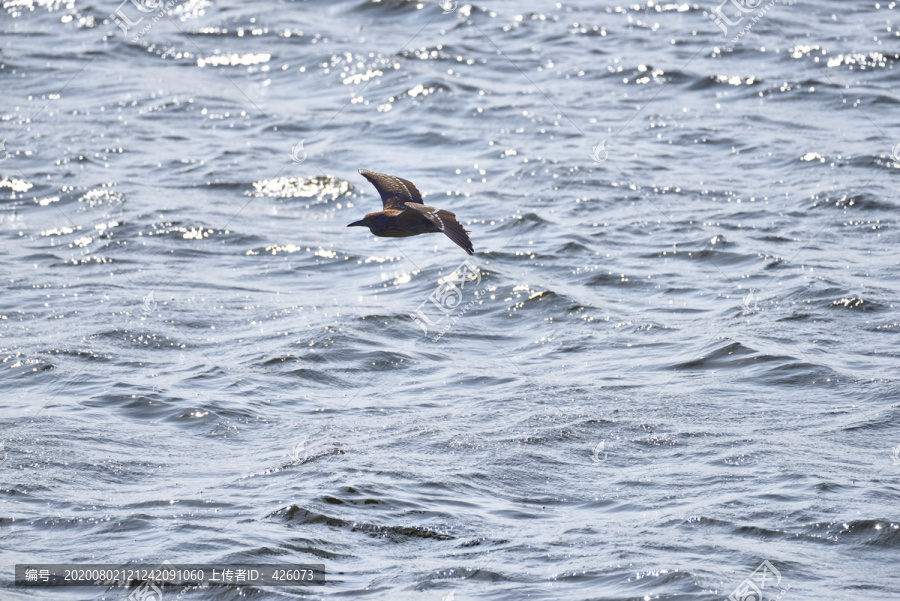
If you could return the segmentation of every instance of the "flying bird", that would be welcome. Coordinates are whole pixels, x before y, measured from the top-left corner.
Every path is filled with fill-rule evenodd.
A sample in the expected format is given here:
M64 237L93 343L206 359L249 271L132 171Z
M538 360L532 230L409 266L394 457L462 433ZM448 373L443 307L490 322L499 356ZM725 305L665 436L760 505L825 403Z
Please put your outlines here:
M470 255L474 255L473 246L465 230L452 212L425 205L419 191L413 183L401 178L360 168L359 173L372 183L380 195L383 202L383 211L368 214L361 220L352 223L347 226L367 226L374 235L384 237L405 237L428 233L442 232Z

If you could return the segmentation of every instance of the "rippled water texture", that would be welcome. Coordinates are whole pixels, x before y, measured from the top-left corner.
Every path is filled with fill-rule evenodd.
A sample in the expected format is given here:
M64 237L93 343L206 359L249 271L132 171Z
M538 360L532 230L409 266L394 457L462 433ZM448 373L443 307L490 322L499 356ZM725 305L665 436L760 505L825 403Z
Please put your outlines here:
M326 587L189 590L179 599L305 599L522 600L750 599L747 586L763 584L765 600L898 598L900 435L897 180L900 163L897 4L833 0L731 2L716 4L522 1L419 3L402 0L221 1L117 2L5 0L0 11L0 277L3 283L0 310L0 597L6 599L125 600L127 589L20 589L12 584L15 563L323 563L328 572ZM345 225L382 206L358 168L395 174L415 182L429 204L453 211L470 231L476 254L470 258L442 234L384 239Z

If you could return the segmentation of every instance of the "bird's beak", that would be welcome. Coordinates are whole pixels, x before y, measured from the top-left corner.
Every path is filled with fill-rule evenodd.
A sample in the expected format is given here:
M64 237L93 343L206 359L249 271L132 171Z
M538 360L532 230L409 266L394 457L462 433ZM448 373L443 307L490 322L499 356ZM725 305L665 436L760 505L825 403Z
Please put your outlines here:
M365 226L367 225L364 220L360 220L349 224L348 225L347 227L358 226Z

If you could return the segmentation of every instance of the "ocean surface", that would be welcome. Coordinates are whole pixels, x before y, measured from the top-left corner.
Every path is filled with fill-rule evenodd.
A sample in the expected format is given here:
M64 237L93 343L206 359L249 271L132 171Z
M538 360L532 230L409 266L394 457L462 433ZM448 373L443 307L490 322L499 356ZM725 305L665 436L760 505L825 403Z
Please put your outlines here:
M134 0L5 0L0 9L0 470L0 600L132 600L136 588L16 588L12 568L21 563L324 564L325 586L164 588L161 599L641 600L900 599L900 200L900 5L889 1L765 0L689 3L648 0L421 2L402 0ZM473 258L440 234L389 240L345 225L382 206L359 167L413 180L429 204L452 211L471 232Z

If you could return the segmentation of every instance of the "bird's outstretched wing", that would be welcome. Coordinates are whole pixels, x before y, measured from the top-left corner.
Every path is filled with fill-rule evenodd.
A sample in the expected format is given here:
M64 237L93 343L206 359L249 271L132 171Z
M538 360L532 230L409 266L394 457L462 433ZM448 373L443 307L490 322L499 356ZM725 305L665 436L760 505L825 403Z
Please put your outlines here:
M383 209L394 208L404 209L407 202L423 204L422 196L414 184L407 180L394 176L362 169L358 169L359 173L372 183L380 195L383 201Z
M419 213L424 216L453 241L470 255L474 255L473 245L462 225L458 221L454 213L433 207L418 203L407 202L405 205L407 211L414 211Z

